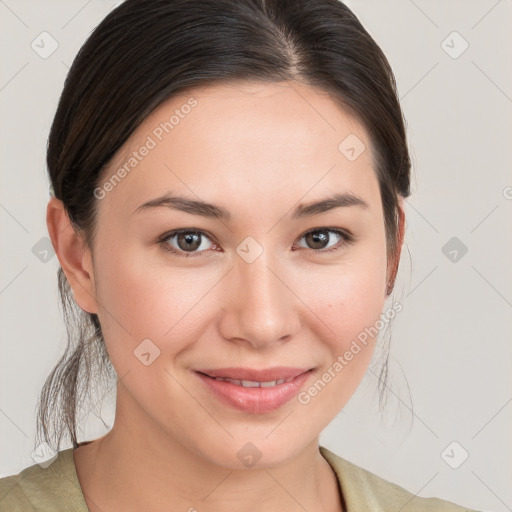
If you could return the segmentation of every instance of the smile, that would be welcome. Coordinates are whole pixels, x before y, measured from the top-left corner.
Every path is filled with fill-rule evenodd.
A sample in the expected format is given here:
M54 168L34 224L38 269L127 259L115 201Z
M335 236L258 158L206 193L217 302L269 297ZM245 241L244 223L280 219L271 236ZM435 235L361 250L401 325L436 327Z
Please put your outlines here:
M298 394L312 374L314 369L294 368L279 367L262 370L256 370L241 368L228 368L216 370L197 370L193 372L200 380L213 399L224 405L252 414L263 414L278 410Z

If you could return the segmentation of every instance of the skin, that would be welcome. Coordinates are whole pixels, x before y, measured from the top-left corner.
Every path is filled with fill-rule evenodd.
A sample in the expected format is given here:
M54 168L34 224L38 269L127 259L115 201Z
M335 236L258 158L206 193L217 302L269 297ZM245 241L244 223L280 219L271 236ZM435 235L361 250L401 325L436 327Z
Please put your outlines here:
M92 251L72 228L60 201L54 198L48 203L47 222L53 245L81 309L98 314L108 351L118 379L115 425L107 435L73 451L77 471L90 511L151 511L171 510L225 511L343 511L336 475L318 450L319 435L350 399L365 374L377 338L372 339L307 405L294 399L272 413L252 414L219 402L193 373L191 369L242 366L260 369L275 366L316 367L303 389L312 385L350 346L359 333L376 322L383 311L386 287L399 259L387 261L383 211L369 137L360 123L341 109L331 96L319 89L297 83L261 84L240 82L196 88L169 99L146 118L123 147L102 177L105 182L125 161L127 155L141 147L155 128L193 95L198 104L139 164L97 203L98 221ZM163 207L132 214L139 204L170 192L222 206L232 214L229 223ZM349 191L365 200L369 207L350 206L292 221L291 212L295 206ZM165 251L158 237L179 227L204 230L198 256L186 258ZM333 231L322 247L303 236L312 229L338 228L354 234L356 241L324 254L341 240ZM367 148L353 163L337 149L341 141L354 133ZM255 239L264 252L249 264L235 250L248 235ZM133 353L144 339L151 339L161 354L147 367ZM252 468L245 467L236 454L248 442L252 442L263 456ZM165 242L180 251L177 238Z

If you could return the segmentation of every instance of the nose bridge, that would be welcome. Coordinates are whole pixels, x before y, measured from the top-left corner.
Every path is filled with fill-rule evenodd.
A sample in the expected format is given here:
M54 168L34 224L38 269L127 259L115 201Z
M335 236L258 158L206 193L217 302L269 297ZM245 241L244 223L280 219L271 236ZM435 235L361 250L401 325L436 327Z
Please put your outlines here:
M259 347L279 341L285 340L291 335L295 335L299 322L294 295L286 285L287 281L282 268L277 262L276 258L270 258L264 250L254 261L248 262L242 257L236 257L230 277L229 289L224 317L222 321L223 336L227 339L240 339Z

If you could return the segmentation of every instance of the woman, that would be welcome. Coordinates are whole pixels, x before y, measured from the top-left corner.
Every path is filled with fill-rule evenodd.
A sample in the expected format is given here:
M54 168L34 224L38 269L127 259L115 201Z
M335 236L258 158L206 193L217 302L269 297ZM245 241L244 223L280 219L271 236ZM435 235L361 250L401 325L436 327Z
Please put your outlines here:
M63 303L70 315L75 307L82 321L75 330L68 316L69 349L43 388L38 419L44 447L59 446L65 430L74 444L46 465L35 465L0 481L0 510L147 511L306 510L310 511L401 510L468 510L438 498L421 498L352 464L319 445L319 435L353 395L368 367L378 336L361 336L380 318L397 274L404 231L403 199L409 195L410 164L403 121L391 69L382 52L348 8L336 0L128 0L105 18L81 49L69 73L49 137L48 166L53 192L47 211L48 230L61 266L59 280ZM113 368L118 379L115 424L105 437L77 443L77 404L93 378L94 365L108 373ZM60 398L63 406L51 415Z

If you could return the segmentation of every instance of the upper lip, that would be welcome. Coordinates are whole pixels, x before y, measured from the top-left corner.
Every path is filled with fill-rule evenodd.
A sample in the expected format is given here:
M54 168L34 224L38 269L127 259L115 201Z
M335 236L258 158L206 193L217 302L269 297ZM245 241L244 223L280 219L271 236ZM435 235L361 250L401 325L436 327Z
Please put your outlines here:
M259 382L269 382L282 379L294 378L312 369L310 368L276 367L264 369L256 369L237 367L230 368L210 369L198 369L194 371L205 374L211 377L222 377L237 380L243 380Z

